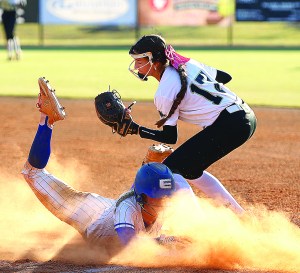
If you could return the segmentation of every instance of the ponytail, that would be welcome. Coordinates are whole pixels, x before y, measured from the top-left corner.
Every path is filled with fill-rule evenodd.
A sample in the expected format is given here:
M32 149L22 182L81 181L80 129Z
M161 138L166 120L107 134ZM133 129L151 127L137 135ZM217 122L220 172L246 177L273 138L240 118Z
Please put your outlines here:
M164 125L164 124L174 113L183 99L187 91L187 74L184 67L184 64L180 64L178 67L177 71L180 77L181 84L181 88L179 92L176 96L176 98L173 103L171 108L167 116L163 118L156 122L157 127L159 128Z
M116 202L116 208L125 200L135 195L134 193L134 189L132 189L124 193L120 196Z

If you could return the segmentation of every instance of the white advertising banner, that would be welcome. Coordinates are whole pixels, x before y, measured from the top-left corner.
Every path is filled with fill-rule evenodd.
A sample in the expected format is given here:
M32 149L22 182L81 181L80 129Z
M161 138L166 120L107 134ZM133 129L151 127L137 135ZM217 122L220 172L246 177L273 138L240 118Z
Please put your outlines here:
M137 0L40 0L40 23L45 24L91 24L114 25L136 26L137 16L136 12L137 8Z

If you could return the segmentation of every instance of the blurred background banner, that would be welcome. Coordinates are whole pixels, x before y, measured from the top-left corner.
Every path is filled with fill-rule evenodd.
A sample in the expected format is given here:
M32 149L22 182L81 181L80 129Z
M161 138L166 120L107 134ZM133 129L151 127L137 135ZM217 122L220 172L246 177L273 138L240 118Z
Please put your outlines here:
M114 26L113 25L135 26L137 21L137 0L84 0L86 1L78 0L44 0L40 2L40 16L39 20L41 24L97 24Z
M234 14L234 0L144 0L139 2L139 20L140 26L166 25L171 26L198 26L212 24L228 24L227 17Z
M277 0L271 1L273 0L236 0L236 20L239 21L281 21L300 22L300 0L283 0L279 1Z
M28 4L25 6L24 11L25 9L24 17L25 23L38 23L39 21L39 0L27 0Z
M158 33L162 35L173 45L188 46L277 46L281 47L285 46L300 47L300 0L161 0L27 0L27 7L17 7L17 29L23 45L35 45L44 46L48 45L97 46L126 46L130 45L143 34ZM4 36L0 34L0 48L6 45ZM0 7L0 21L2 12Z

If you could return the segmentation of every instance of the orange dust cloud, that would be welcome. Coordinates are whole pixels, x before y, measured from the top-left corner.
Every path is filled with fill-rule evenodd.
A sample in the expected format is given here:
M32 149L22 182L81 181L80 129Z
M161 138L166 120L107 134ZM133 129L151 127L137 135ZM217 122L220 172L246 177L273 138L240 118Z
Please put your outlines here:
M6 260L29 259L44 261L51 259L65 260L75 263L93 262L98 263L109 263L145 267L154 267L171 266L224 269L232 270L239 269L270 270L289 272L297 272L300 267L300 230L296 225L292 224L284 213L278 212L272 212L261 206L249 207L245 209L249 212L242 216L237 216L228 209L214 206L208 201L204 199L195 199L179 194L172 199L163 215L165 218L163 232L167 235L173 235L190 240L181 244L171 244L166 247L160 246L146 236L133 241L126 249L109 259L111 253L107 252L105 247L100 251L87 250L86 245L75 230L52 215L37 199L20 173L8 174L6 170L0 169L0 188L2 195L0 201L0 208L2 219L0 226L1 231L0 235L1 245L0 250L1 258ZM58 163L52 154L48 170L71 186L80 190L83 182L88 180L88 169L79 164L76 160L70 160L62 165Z
M21 170L16 170L16 174L8 174L6 170L0 169L0 189L1 193L0 206L0 211L2 218L0 225L0 239L1 243L0 250L1 258L9 260L25 259L25 258L45 261L54 257L70 242L71 238L78 236L77 231L68 225L60 221L47 210L39 201L31 190L21 173ZM73 187L79 186L83 178L87 177L85 167L78 168L78 162L74 160L70 160L65 163L67 167L57 163L53 154L49 166L56 176L60 177L65 181L71 181ZM75 259L74 250L71 256Z
M197 205L192 198L179 194L172 201L165 214L167 218L165 222L166 234L170 234L184 238L188 238L191 242L183 244L186 246L173 244L168 247L163 247L143 238L137 240L121 253L112 259L110 262L135 266L148 267L183 266L203 268L235 270L239 269L274 270L288 272L299 272L300 266L300 229L289 221L287 216L279 212L272 212L261 206L246 208L248 212L242 216L235 215L231 210L214 206L207 200L197 198Z

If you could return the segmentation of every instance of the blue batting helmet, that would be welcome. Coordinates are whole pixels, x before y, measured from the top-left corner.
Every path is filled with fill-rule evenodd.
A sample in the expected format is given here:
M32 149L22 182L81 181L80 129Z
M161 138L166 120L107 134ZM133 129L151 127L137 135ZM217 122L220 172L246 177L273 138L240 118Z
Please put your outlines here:
M137 199L141 199L142 193L152 198L161 198L165 196L170 196L174 192L175 188L175 182L171 170L165 165L161 163L156 163L148 163L143 165L137 172L134 184L134 188L135 194Z

